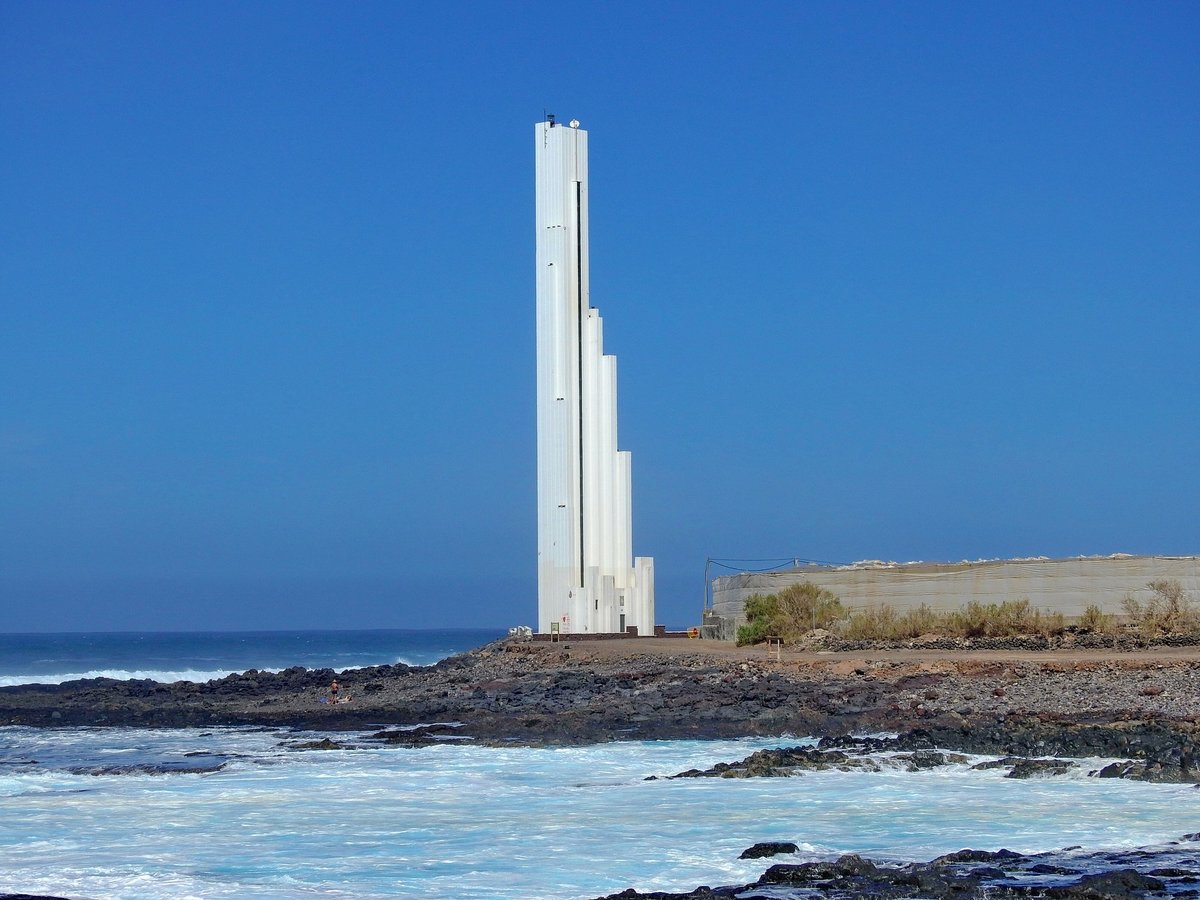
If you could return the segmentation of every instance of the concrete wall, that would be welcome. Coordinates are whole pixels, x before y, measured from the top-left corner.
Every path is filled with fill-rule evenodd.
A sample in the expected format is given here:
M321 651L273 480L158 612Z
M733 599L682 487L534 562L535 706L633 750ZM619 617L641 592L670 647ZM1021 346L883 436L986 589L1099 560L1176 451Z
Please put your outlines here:
M1129 593L1144 601L1151 593L1146 585L1154 579L1177 579L1194 602L1200 602L1200 557L1155 557L1116 555L1109 557L1082 557L1056 560L1032 559L947 563L859 563L844 567L806 566L779 573L746 573L721 577L713 581L713 614L744 623L744 601L750 595L775 593L789 585L809 581L833 591L849 609L887 604L901 611L924 604L938 611L956 610L971 601L987 603L1026 599L1039 609L1062 612L1068 618L1079 616L1092 603L1111 613L1122 613L1122 599Z

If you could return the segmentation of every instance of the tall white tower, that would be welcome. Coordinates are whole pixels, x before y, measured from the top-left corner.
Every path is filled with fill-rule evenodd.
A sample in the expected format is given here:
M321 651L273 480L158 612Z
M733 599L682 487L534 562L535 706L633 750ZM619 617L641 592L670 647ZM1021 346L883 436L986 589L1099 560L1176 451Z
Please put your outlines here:
M573 120L568 127L555 123L553 116L535 126L537 311L538 631L546 634L556 624L562 633L614 633L635 625L642 636L654 633L653 559L632 556L631 467L629 452L617 450L616 358L603 353L602 318L589 301L587 133Z

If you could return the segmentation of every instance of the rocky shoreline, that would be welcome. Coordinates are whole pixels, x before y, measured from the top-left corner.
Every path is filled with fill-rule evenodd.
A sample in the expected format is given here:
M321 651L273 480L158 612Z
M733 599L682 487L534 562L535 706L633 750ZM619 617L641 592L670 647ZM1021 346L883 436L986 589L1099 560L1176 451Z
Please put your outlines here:
M1197 649L1120 654L917 653L883 649L857 653L786 654L781 658L702 642L636 641L570 645L507 640L456 656L429 667L385 666L338 672L295 668L276 673L249 671L205 683L91 679L59 684L0 687L0 725L47 727L98 726L171 727L260 726L329 732L372 731L371 741L418 746L450 739L486 744L575 745L624 740L725 738L786 735L819 738L826 763L847 749L863 751L862 734L891 732L900 736L872 745L873 752L946 750L1029 759L1101 756L1124 761L1111 773L1147 781L1200 782L1200 653ZM314 750L346 745L329 737L300 745ZM335 676L343 687L337 703L327 691Z
M778 660L750 650L700 641L644 639L569 645L504 640L426 667L384 666L339 672L294 668L275 673L250 671L205 683L94 679L52 685L0 687L0 724L44 727L69 726L208 727L222 725L257 725L330 731L457 722L459 736L478 741L553 745L639 739L718 738L780 735L825 736L939 726L946 733L980 734L1023 718L1054 723L1055 727L1148 720L1189 728L1200 721L1200 649L1187 648L1138 653L1056 653L905 651L787 654ZM344 702L329 703L328 688L336 675Z
M1103 757L1116 761L1087 775L1200 785L1200 649L1168 648L1130 653L1075 650L1056 653L877 648L840 652L785 652L777 657L714 642L644 639L570 644L502 641L427 667L385 666L339 672L295 668L276 673L250 671L203 684L93 679L56 685L0 687L0 725L47 727L98 726L175 727L264 726L328 732L318 740L296 740L295 749L317 751L364 743L422 745L450 739L488 744L569 745L631 740L791 735L821 739L818 744L765 751L700 772L664 773L659 777L796 777L811 769L879 766L882 753L891 764L919 769L962 762L954 753L993 755L1010 777L1044 777L1066 771L1064 758ZM1162 850L1147 855L1089 859L1074 875L1039 871L1036 857L941 860L895 868L852 857L833 862L775 865L756 884L672 894L623 892L621 898L791 897L1007 897L1200 896L1200 866L1165 864ZM336 674L343 702L331 703L327 688ZM1196 859L1194 845L1178 852Z

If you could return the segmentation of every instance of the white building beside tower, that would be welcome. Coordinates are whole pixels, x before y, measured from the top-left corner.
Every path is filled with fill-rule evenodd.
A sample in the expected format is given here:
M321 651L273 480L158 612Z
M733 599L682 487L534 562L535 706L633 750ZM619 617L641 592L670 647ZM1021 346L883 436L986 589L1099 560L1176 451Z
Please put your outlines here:
M635 625L640 635L652 635L654 622L653 559L632 556L631 471L630 452L617 450L616 358L603 352L602 318L589 301L587 135L574 121L565 127L550 117L535 126L536 212L536 254L538 566L538 631L574 634L623 632Z

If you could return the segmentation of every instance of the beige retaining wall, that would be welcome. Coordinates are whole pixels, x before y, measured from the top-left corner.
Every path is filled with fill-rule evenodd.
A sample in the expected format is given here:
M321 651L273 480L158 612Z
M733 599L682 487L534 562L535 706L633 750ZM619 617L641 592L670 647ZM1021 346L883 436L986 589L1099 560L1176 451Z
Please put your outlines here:
M746 573L716 578L713 583L713 613L723 618L744 622L744 601L750 595L775 593L792 584L809 581L833 591L849 609L886 604L901 611L924 604L938 611L956 610L971 601L990 603L1027 598L1038 609L1062 612L1068 619L1080 615L1092 603L1111 613L1122 613L1122 601L1129 593L1142 600L1152 595L1146 584L1157 579L1179 580L1193 602L1200 602L1200 557L1159 557L1116 555L1108 557L1082 557L1063 559L1029 559L947 563L859 563L846 567L806 566L778 573Z

